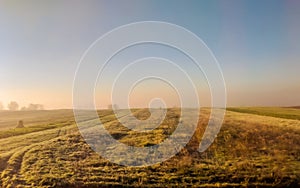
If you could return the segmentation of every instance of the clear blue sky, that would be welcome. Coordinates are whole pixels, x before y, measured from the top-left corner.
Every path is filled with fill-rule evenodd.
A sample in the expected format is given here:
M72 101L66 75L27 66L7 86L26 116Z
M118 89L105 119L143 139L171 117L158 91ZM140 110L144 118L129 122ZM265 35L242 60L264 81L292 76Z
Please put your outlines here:
M72 85L75 71L80 57L90 44L105 33L116 27L133 22L150 20L170 22L184 27L196 34L204 41L213 52L218 60L223 71L228 93L228 106L257 105L263 106L294 105L300 105L300 78L299 74L300 66L300 1L294 0L283 1L279 0L250 0L212 1L198 0L192 1L146 0L72 1L29 1L0 0L0 100L5 104L12 100L18 101L22 106L31 103L40 103L45 104L46 108L71 108L72 102Z

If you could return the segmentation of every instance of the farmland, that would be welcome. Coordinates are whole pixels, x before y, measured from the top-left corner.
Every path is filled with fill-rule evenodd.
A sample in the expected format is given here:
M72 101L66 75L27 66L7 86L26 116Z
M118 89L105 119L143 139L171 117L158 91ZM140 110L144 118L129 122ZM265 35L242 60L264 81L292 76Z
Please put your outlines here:
M199 187L255 187L259 186L270 187L274 186L281 187L300 187L300 110L295 108L268 108L264 107L244 108L229 108L226 113L223 125L215 141L206 151L201 153L197 150L210 115L210 109L201 109L199 120L196 131L189 143L175 156L165 162L145 167L130 167L113 164L93 151L81 136L75 122L72 110L35 111L23 112L12 112L4 111L0 112L0 183L1 187L100 187L127 186L138 187L142 186L149 187L181 186L186 187L192 186ZM99 110L98 114L105 127L112 136L120 142L129 145L140 147L146 147L160 143L173 132L179 120L179 109L168 109L166 117L156 129L145 133L138 133L122 126L118 121L111 110ZM146 109L135 109L131 112L139 119L147 119L150 112ZM14 128L19 120L24 120L24 128Z

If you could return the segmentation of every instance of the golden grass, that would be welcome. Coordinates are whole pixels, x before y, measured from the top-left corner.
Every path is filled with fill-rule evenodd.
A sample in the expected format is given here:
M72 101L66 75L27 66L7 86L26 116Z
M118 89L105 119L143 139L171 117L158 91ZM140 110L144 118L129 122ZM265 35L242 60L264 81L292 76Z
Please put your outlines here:
M201 137L206 127L210 113L209 109L204 109L201 114L197 130L193 137L186 147L174 157L162 163L147 167L134 168L116 165L101 157L88 146L80 135L75 125L71 124L62 127L1 139L0 156L0 186L5 187L77 187L130 186L138 187L143 186L155 187L176 186L188 187L192 186L201 187L225 187L242 186L247 187L265 186L296 187L300 186L300 121L295 120L227 111L222 128L214 143L203 154L197 151ZM103 111L99 112L101 120L112 135L118 133L122 135L118 137L119 141L133 146L144 147L158 143L171 134L178 121L178 110L169 109L166 120L152 132L140 133L127 129L120 125L111 111ZM136 116L142 119L148 112L144 109L135 109Z

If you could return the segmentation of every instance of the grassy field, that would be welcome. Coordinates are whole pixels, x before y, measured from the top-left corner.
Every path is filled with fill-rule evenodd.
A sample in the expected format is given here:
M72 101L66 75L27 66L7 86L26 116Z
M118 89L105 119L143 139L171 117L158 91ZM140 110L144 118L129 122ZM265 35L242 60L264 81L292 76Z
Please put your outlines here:
M132 187L191 187L300 187L300 110L288 108L256 108L228 108L221 131L210 148L201 154L197 150L203 133L209 120L210 110L206 109L201 110L200 118L196 132L187 146L172 158L162 163L147 167L131 167L121 166L111 163L93 151L80 135L71 110L67 110L20 112L0 112L0 144L0 187L117 187L121 186ZM98 111L100 119L113 137L123 143L140 147L145 147L159 143L175 130L179 117L179 109L168 109L166 118L161 125L152 131L144 133L139 133L122 126L116 119L110 110ZM149 115L148 109L133 109L133 114L139 119L146 119ZM14 128L19 120L24 120L25 128L18 129Z
M0 131L1 131L16 127L19 120L23 120L27 127L32 126L38 127L46 125L53 125L63 123L70 123L74 122L73 111L71 110L42 110L40 111L0 111Z
M228 108L227 110L236 112L245 113L257 114L258 115L276 117L280 118L291 119L300 120L300 110L296 108L300 108L299 107L285 108L275 107L241 107L237 108Z

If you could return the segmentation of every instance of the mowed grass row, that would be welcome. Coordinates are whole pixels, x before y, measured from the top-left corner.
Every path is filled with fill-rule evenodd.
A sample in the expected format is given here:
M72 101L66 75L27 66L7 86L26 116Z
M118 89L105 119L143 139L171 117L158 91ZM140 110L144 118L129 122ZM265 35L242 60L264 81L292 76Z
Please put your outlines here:
M9 129L9 130L0 131L0 135L5 135L0 140L1 144L0 151L0 185L5 187L9 185L15 187L18 183L22 182L20 179L21 176L18 173L19 168L20 170L23 155L31 148L38 145L43 145L46 141L52 142L53 138L58 138L75 132L78 133L78 127L73 123L74 118L66 119L66 122L55 124L56 120L53 116L54 120L50 121L48 125L36 125L28 127L20 128ZM98 111L99 118L107 121L114 119L112 116L112 111L105 110L103 111ZM11 132L15 134L5 134Z
M24 121L23 122L26 127L30 127L32 126L36 128L39 126L44 125L46 126L50 124L56 124L64 122L70 121L74 122L73 114L73 110L41 110L37 111L0 111L0 131L2 131L15 128L20 120Z
M203 153L199 153L197 149L209 118L209 110L205 109L202 114L195 134L188 145L178 154L165 162L148 167L135 168L116 165L111 163L94 152L85 142L77 130L53 139L36 144L29 148L21 155L22 161L17 174L10 174L8 169L4 170L5 179L1 179L3 185L7 186L36 187L74 187L133 186L138 187L142 186L155 187L171 186L222 187L244 186L253 187L258 186L300 187L300 121L228 111L221 130L211 147ZM133 146L144 147L158 143L172 133L172 129L178 120L178 111L174 110L169 112L168 118L153 132L138 134L123 127L113 120L106 122L105 126L112 134L117 133L119 141ZM135 115L142 119L148 113L144 110L140 110ZM12 159L10 167L16 161ZM19 158L14 156L15 160Z
M57 124L53 124L56 120L55 118L46 125L42 124L29 127L19 128L15 128L3 131L0 131L0 140L1 144L0 151L0 157L8 153L14 153L16 149L31 145L37 143L47 141L59 136L69 134L73 132L78 132L78 129L76 125L73 121L74 117L70 120L66 120L66 122L62 122ZM101 122L106 123L111 121L115 121L116 119L115 115L113 114L111 110L99 110L98 113ZM88 112L87 115L88 117Z
M0 129L0 139L36 132L52 129L65 127L66 126L73 125L76 123L75 120L74 115L72 110L54 110L54 112L50 111L49 116L45 116L48 111L18 111L14 112L8 111L4 111L0 112L0 122L5 123L5 122L9 125L8 128L4 128ZM115 118L111 110L100 110L97 112L99 117L103 122L110 121ZM83 111L82 115L84 119L91 120L87 118L89 117L90 111ZM20 128L15 128L19 120L24 121L24 126L26 127ZM12 121L16 125L11 128ZM34 122L34 118L36 118L38 122ZM4 119L7 117L4 115L8 115L8 119ZM36 113L36 116L33 114Z

